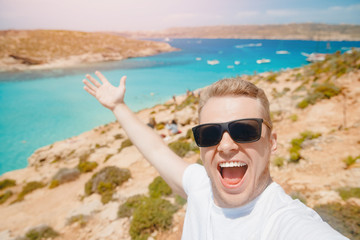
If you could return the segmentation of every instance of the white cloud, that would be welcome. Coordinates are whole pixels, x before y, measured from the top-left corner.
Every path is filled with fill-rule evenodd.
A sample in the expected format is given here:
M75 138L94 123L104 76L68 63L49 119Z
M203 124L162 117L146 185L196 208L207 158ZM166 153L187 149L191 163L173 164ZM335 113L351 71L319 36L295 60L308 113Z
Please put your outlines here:
M236 17L239 18L246 18L260 16L260 12L258 11L239 11L241 12L237 12Z
M355 5L345 6L333 6L328 8L327 11L331 11L331 12L335 11L339 11L354 12L358 12L360 17L360 12L359 14L360 8L360 4L353 4Z
M297 10L287 9L273 9L272 10L268 10L264 13L272 17L289 17L302 14L302 13Z

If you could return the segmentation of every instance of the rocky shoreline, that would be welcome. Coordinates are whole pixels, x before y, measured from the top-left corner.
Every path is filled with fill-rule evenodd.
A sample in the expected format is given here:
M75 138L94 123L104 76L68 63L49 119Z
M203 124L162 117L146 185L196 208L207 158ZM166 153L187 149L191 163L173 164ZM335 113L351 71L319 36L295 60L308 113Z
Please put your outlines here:
M118 123L112 122L79 135L38 149L29 159L29 164L27 168L5 173L0 177L0 181L13 180L16 184L0 190L0 195L4 196L7 190L13 194L0 205L0 214L4 220L0 226L0 239L12 240L19 236L24 236L31 229L49 226L60 234L55 239L132 239L129 233L134 217L119 217L117 213L120 206L138 194L149 196L149 184L159 175L128 140L124 131ZM242 77L257 84L265 90L271 103L271 111L275 130L278 136L278 152L272 157L270 169L273 179L295 198L316 209L322 206L330 208L335 204L346 207L347 212L360 207L360 196L350 195L345 199L340 190L360 188L359 182L360 176L360 111L359 107L360 85L360 53L356 56L333 56L324 62L277 73L267 73ZM187 131L197 123L197 91L170 101L136 113L145 124L153 117L157 123L153 131L167 136L164 140L171 147L178 145L174 150L183 156L185 160L192 163L199 162L199 153ZM86 194L86 183L104 167L114 167L130 170L131 177L113 190L110 202L104 203L100 193ZM186 204L178 208L172 219L172 223L168 230L151 230L151 239L180 239ZM60 169L79 169L74 179L55 184L55 177ZM163 123L177 118L181 134L169 137ZM20 202L19 196L30 182L42 183L42 187L30 192ZM350 229L350 224L344 223L339 230L352 239L360 233L360 229ZM349 58L350 65L346 65L346 72L339 65L333 69L327 67L336 62L340 64L345 58ZM353 214L347 215L340 222L353 218L356 223L356 209ZM176 204L176 196L170 195L163 198L172 203ZM318 98L321 91L326 88L326 96ZM86 163L87 168L80 167L81 163ZM294 144L300 142L296 149ZM356 161L348 161L351 157ZM331 224L332 218L327 219Z
M22 31L8 30L10 31L0 31L0 72L59 68L70 67L92 63L123 60L129 58L150 56L165 52L177 51L178 49L171 47L168 43L164 42L145 41L126 38L110 34L67 31L44 30Z

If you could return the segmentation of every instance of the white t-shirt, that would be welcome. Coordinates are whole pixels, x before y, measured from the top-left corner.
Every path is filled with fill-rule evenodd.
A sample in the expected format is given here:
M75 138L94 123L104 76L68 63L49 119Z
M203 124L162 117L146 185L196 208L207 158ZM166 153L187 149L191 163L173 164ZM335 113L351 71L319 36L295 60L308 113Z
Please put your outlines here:
M316 212L303 204L298 200L294 200L284 192L280 185L273 183L269 185L263 193L251 202L244 206L237 208L221 208L215 205L212 194L211 183L203 166L196 164L192 164L185 170L183 178L183 187L188 196L187 203L187 209L184 223L182 239L187 240L193 239L196 240L204 239L209 240L223 240L241 239L248 240L257 239L266 240L270 239L275 240L305 240L342 240L347 239L322 220Z

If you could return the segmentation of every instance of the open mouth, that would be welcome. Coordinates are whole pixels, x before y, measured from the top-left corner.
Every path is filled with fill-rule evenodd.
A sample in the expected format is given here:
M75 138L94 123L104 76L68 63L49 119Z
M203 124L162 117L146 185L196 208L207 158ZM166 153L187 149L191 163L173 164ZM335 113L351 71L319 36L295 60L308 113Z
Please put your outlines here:
M238 161L227 161L225 162L221 162L218 166L218 171L219 171L222 178L222 182L226 185L233 186L239 184L242 180L248 168L248 165L242 162Z

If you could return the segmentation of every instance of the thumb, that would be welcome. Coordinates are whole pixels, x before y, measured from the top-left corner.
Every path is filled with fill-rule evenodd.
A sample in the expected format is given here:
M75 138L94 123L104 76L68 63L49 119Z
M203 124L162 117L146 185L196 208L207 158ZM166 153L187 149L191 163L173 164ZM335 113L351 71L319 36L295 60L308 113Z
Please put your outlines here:
M120 79L120 83L119 86L120 88L124 88L125 90L126 78L128 77L124 76Z

